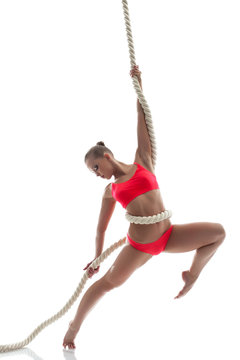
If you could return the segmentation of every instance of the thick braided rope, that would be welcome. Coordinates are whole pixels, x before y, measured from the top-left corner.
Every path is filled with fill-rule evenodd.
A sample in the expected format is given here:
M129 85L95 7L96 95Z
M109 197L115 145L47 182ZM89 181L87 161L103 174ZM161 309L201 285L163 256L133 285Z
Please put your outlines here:
M172 211L170 210L166 210L158 214L150 216L135 216L131 215L127 212L126 211L125 217L129 222L137 224L151 224L159 222L171 217L172 215Z
M84 274L80 282L73 295L63 308L57 313L53 316L42 323L24 340L18 343L4 345L0 345L0 353L14 350L19 349L27 345L46 327L60 318L70 309L73 304L77 299L83 288L85 284L88 279L88 273L87 275L89 269L87 269ZM95 268L102 262L115 250L126 242L126 237L116 242L107 249L97 258L89 265L93 268Z
M145 115L145 119L150 139L151 143L151 150L153 167L155 167L157 155L155 135L154 132L153 124L150 110L148 105L145 99L141 89L136 75L132 78L133 80L133 84L137 94L139 101L143 108ZM131 27L128 8L128 4L126 0L122 0L124 15L126 28L127 36L129 51L131 65L132 69L136 64L134 46L131 29Z

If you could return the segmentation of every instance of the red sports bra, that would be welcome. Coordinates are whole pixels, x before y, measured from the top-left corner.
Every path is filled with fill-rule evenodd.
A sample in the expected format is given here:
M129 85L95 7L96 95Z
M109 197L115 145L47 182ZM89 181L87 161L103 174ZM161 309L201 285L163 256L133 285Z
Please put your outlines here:
M137 165L137 168L133 176L128 180L122 183L112 183L112 195L116 200L120 202L123 207L126 208L129 202L136 198L138 196L151 190L160 189L156 179L156 176L148 170L139 164L135 162L133 163Z

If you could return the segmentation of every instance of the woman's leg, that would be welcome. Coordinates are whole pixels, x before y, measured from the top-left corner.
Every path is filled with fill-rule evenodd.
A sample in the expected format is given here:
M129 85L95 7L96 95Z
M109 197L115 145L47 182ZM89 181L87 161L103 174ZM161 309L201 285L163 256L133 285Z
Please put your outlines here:
M79 331L82 324L87 315L101 298L108 292L113 289L123 284L131 275L136 269L140 267L148 261L152 256L151 254L148 254L135 249L131 245L127 244L122 250L111 267L103 277L97 281L87 290L82 299L77 310L75 317L72 322L67 332L63 341L63 347L75 348L74 339Z
M183 288L175 298L179 298L187 293L191 288L205 266L215 253L217 249L222 243L226 235L223 227L220 223L201 222L196 223L184 224L177 224L173 226L173 229L164 251L171 253L181 253L196 250L194 258L191 267L189 271L184 271L182 275L185 285Z

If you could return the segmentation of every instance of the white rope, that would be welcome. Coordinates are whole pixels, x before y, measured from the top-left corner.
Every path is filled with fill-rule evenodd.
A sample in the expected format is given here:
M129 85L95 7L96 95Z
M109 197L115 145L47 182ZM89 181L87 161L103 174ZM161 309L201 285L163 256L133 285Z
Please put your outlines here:
M125 217L129 222L137 224L153 224L164 220L171 217L172 215L172 211L170 210L166 210L162 212L155 215L149 216L134 216L126 212Z
M154 132L153 124L150 110L146 100L143 94L136 75L132 78L133 80L133 85L136 91L140 104L141 104L145 114L145 119L150 139L151 145L151 155L152 159L153 167L155 167L157 155L155 135ZM131 65L132 69L136 64L134 46L131 29L131 27L128 8L128 4L126 0L122 0L124 15L126 28L127 36L129 51Z
M69 310L80 294L85 284L88 279L88 273L89 267L85 272L80 282L73 295L61 310L53 316L42 323L24 340L20 342L12 344L0 345L0 353L14 350L19 349L27 345L46 327L60 318ZM116 242L107 249L97 258L89 265L93 268L95 268L102 262L115 250L126 242L126 237Z

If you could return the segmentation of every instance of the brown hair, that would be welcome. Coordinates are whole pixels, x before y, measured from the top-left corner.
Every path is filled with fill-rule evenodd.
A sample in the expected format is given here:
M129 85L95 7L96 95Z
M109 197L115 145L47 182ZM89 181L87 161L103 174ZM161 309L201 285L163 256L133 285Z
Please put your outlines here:
M98 141L96 145L91 148L90 149L86 154L84 159L85 163L87 159L91 156L92 156L96 159L97 158L103 157L104 153L109 153L113 156L114 156L111 150L105 146L104 142L102 141Z

